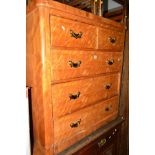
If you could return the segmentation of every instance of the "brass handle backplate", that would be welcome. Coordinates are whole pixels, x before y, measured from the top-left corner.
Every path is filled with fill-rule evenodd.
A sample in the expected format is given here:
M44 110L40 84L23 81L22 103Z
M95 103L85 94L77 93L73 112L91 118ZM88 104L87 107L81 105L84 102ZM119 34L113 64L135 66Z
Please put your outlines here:
M106 89L110 89L112 84L106 84L105 87Z
M74 100L78 98L79 98L80 94L80 92L76 93L78 94L69 94L69 97L71 101L73 99Z
M76 39L81 38L83 34L82 32L76 33L72 30L70 30L71 37L74 37Z
M75 128L79 126L81 122L81 119L77 120L79 121L74 122L73 121L70 125L71 128Z
M109 65L113 65L114 63L114 59L110 59L112 60L107 60L107 64Z
M103 139L99 142L98 143L99 148L101 148L106 142L106 138Z
M72 61L68 61L68 63L71 67L76 68L80 67L80 66L82 62L80 61L76 62L76 63Z
M108 38L111 43L114 44L116 41L116 37L111 37L111 36Z

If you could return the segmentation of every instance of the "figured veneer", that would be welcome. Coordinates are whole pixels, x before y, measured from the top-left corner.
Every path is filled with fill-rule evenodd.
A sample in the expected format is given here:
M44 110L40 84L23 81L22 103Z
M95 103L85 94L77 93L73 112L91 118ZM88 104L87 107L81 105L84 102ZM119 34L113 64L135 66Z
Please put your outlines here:
M47 22L46 22L48 18L49 10L42 7L43 8L36 8L31 13L27 15L26 30L27 35L26 36L27 51L26 56L26 85L30 87L31 87L32 107L32 116L33 128L34 144L32 144L33 148L32 154L37 155L44 154L48 155L49 153L53 152L53 147L50 146L53 142L53 124L51 123L52 117L52 109L51 100L51 75L50 68L51 64L49 63L50 61L50 44L49 40L50 35L48 26Z
M114 96L119 95L120 79L120 74L112 74L110 75L100 76L92 78L75 81L58 84L52 85L52 95L53 111L53 115L54 119L61 116L72 113L77 110L90 105L94 104L99 101L107 99ZM70 96L71 94L76 97L71 99Z
M123 32L119 32L114 30L113 31L108 29L100 28L99 27L98 34L98 49L105 49L112 50L116 50L121 51L119 50L123 49L124 45L124 34Z
M95 130L99 127L107 122L112 120L116 118L118 113L118 106L119 100L118 96L112 98L107 100L91 106L80 110L76 112L69 115L63 117L54 121L54 130L55 148L54 148L56 153L61 151L65 148L72 144L73 144L78 140L79 140L90 133ZM74 123L78 122L79 121L81 122L74 128L71 127L71 125L74 121Z
M51 51L52 55L51 63L52 63L51 69L52 77L52 81L56 81L78 77L86 76L95 75L103 73L120 72L122 68L123 54L122 52L97 52L91 51L67 50L57 50L54 49ZM71 61L74 63L78 63L79 61L81 62L79 66L77 67L71 67L70 62ZM109 61L113 61L112 65L111 63L110 65Z
M35 155L55 155L60 153L83 138L93 132L100 127L110 122L118 117L119 108L120 84L123 58L124 38L124 25L115 22L68 6L60 3L49 0L35 0L27 7L26 38L27 49L26 58L26 85L31 87L32 105L32 116L34 141L32 154Z
M51 34L51 46L58 47L56 46L71 47L89 48L96 48L97 44L97 31L95 26L90 25L82 23L75 21L70 20L61 18L54 16L50 16Z

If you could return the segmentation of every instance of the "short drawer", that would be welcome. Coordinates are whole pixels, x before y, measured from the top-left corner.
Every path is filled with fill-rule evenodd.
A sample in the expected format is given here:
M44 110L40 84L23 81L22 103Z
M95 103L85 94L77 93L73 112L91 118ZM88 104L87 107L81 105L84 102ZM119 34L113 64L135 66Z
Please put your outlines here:
M53 117L55 118L60 117L66 114L69 114L77 110L92 104L96 104L95 103L104 99L107 99L114 96L118 95L119 93L120 74L114 74L110 75L102 76L91 78L75 81L64 83L52 85L52 93L53 113Z
M67 47L86 48L96 48L97 44L97 31L95 26L90 25L67 19L62 18L54 16L50 16L50 20L51 36L51 46L58 47Z
M104 73L118 72L121 71L122 66L122 62L123 56L122 52L103 52L85 51L65 50L52 50L52 61L51 59L52 65L52 81L57 81L66 79L77 78L77 77L93 75Z
M99 127L108 122L116 118L117 117L118 109L118 97L114 97L112 98L107 100L99 103L95 105L89 107L76 112L70 115L68 115L57 120L54 120L54 133L55 151L56 153L61 151L65 149L67 147L73 144L85 136L89 134L95 130Z
M117 51L118 50L122 51L124 46L124 33L122 32L120 32L112 30L107 29L99 28L98 35L98 49L115 50Z

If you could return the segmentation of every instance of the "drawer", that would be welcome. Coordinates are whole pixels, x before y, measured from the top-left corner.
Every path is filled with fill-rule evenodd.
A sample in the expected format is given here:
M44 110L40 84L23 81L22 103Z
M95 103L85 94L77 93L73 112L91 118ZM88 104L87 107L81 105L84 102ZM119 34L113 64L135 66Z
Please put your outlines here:
M115 128L113 128L108 131L104 134L99 137L84 147L80 150L75 153L73 153L73 155L116 155L118 154L118 150L117 145L120 139L119 138L120 134L120 130L121 126L120 125L116 125L118 126L115 126ZM112 148L110 147L113 146ZM109 153L111 154L106 154ZM92 153L93 151L93 154Z
M97 44L97 31L95 26L90 25L67 19L62 18L54 16L50 16L50 20L51 36L51 45L55 47L67 47L86 48L96 48Z
M98 101L112 97L118 95L119 93L120 74L114 74L110 75L102 76L92 78L75 81L60 84L56 84L52 86L52 93L53 113L53 117L56 118L62 116L66 114L69 114L77 110L87 106L95 103Z
M54 131L55 151L56 153L61 151L65 149L67 147L73 144L85 136L96 130L97 128L110 121L116 118L117 117L118 109L118 97L114 97L112 98L107 100L100 103L81 110L74 113L66 116L54 121Z
M105 29L101 28L99 28L98 35L98 49L102 49L115 50L123 50L124 44L124 33L122 32L120 32L112 30Z
M52 50L52 70L52 81L56 81L73 78L84 76L94 75L104 73L117 72L121 71L122 65L123 53L121 52L102 52L86 51L82 51L64 50Z

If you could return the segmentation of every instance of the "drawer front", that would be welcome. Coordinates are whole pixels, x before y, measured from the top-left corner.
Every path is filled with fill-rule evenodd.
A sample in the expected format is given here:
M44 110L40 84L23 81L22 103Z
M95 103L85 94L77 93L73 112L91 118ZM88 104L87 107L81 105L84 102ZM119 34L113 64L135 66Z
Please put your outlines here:
M93 131L107 122L112 120L116 118L117 117L118 107L118 97L114 97L112 98L107 100L100 103L81 110L70 115L68 115L59 119L54 121L54 134L55 148L55 152L59 152L63 150L70 145L76 142L85 136L89 134Z
M102 49L115 50L123 50L124 44L124 33L116 31L106 29L100 28L99 27L98 36L98 49Z
M117 155L118 152L117 147L118 142L119 138L118 138L120 135L120 127L122 126L115 126L115 128L113 128L104 134L99 137L98 138L87 145L80 150L73 154L74 155L87 155L87 151L88 153L88 155L91 155L91 152L94 150L95 151L93 155L95 155L96 152L96 155ZM112 153L110 154L103 154L105 153ZM112 148L110 147L113 146Z
M96 48L97 38L97 31L95 26L90 25L67 19L62 18L54 16L52 16L50 17L51 35L51 45L55 47L74 47L79 48L77 47L84 48Z
M87 106L93 104L98 101L109 98L111 97L119 94L119 88L120 74L115 74L111 75L101 76L98 77L81 80L70 82L59 84L53 85L52 88L52 93L53 113L53 117L56 118L62 116L66 114L69 114L77 110Z
M123 55L122 52L104 52L84 51L80 51L62 50L52 50L52 75L52 81L56 81L73 78L98 74L104 73L117 72L121 71Z

